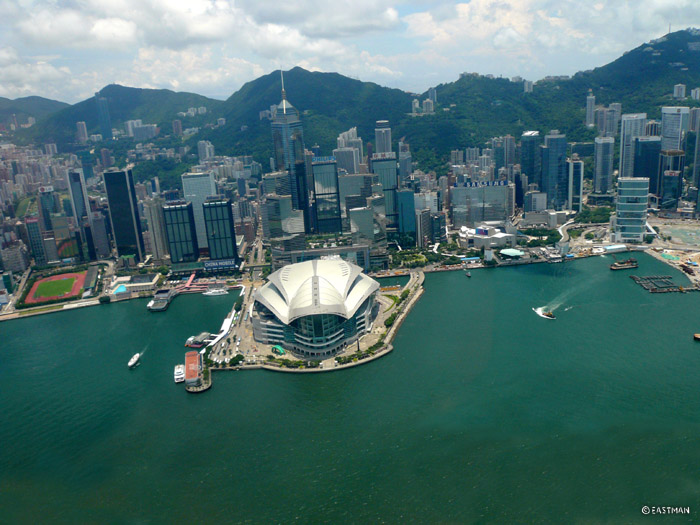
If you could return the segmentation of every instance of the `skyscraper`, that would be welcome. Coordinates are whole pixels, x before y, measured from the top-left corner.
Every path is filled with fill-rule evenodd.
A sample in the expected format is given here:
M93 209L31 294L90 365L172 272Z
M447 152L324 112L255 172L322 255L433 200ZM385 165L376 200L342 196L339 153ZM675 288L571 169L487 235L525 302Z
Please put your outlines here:
M83 120L76 123L77 132L76 137L77 142L81 144L85 144L88 140L88 136L87 131L86 124Z
M208 248L207 238L202 205L208 197L217 195L216 185L213 173L200 173L186 173L181 176L183 189L184 200L191 203L194 216L198 249L204 249Z
M536 183L541 190L541 156L540 151L541 139L539 131L524 131L521 137L521 173L527 176L530 183Z
M568 174L568 188L567 209L570 211L578 212L582 211L583 195L582 196L583 188L584 162L580 160L577 154L574 154L572 158L567 160Z
M595 193L609 193L612 189L613 160L614 152L614 137L595 137L595 155L594 160L595 164L594 181L594 189Z
M589 89L589 93L586 99L586 117L585 122L587 127L593 127L595 123L595 97Z
M152 255L154 260L158 261L162 261L168 253L168 244L163 211L164 200L159 197L148 198L143 202L144 212L147 222L151 238Z
M372 160L373 171L377 176L378 182L381 184L385 200L386 212L386 216L389 228L398 228L398 213L396 196L396 192L398 188L398 178L396 158L396 154L391 151L386 153L378 153L373 155Z
M637 137L644 136L647 116L645 112L637 114L628 114L622 115L621 120L620 154L619 173L619 177L633 177L633 172L634 155L633 140Z
M103 140L109 140L113 139L111 122L108 102L106 98L101 96L99 92L95 94L95 98L100 129Z
M166 203L163 207L163 212L166 234L172 263L196 262L199 256L199 250L192 203L184 201L172 201Z
M342 233L341 212L337 166L336 161L334 157L314 157L312 166L314 193L314 208L316 230L320 233Z
M391 129L388 120L376 121L374 152L375 154L388 153L392 151L392 146Z
M683 185L683 173L685 165L685 152L678 150L662 150L659 159L659 195L661 199L661 203L660 207L664 209L674 209L678 207L678 203L681 196Z
M414 192L408 189L397 190L398 222L398 231L401 233L410 234L414 234L416 230L416 212L414 198Z
M311 224L309 194L305 158L305 149L302 124L299 117L299 112L287 101L282 78L282 100L278 106L272 122L272 129L275 165L277 170L286 170L289 174L293 208L303 212L305 232L311 232Z
M80 228L84 227L85 222L89 222L91 219L87 190L82 170L68 171L67 178L67 183L70 195L70 199L72 210L72 214L75 220L76 225Z
M412 157L409 144L401 141L399 143L398 159L399 163L399 176L401 181L406 181L410 176L413 170Z
M39 219L36 217L28 217L25 221L28 235L30 250L37 266L44 266L47 264L47 260L43 243L43 238L40 226Z
M662 139L661 150L684 150L683 143L685 133L688 131L689 123L689 107L662 107L662 121L661 126L662 130Z
M239 266L240 262L236 244L236 238L232 207L230 199L219 197L210 197L204 202L203 207L210 257L211 260L219 261L228 267Z
M649 178L649 192L655 195L659 195L659 160L661 149L661 137L657 136L646 136L644 137L636 137L633 141L634 152L633 175L636 178Z
M130 169L123 171L107 171L103 174L109 207L109 213L112 233L117 251L118 257L133 255L137 262L143 261L144 255L144 245L141 231L139 214L132 173Z
M541 148L542 154L542 183L541 190L548 194L548 207L555 209L561 209L564 205L566 201L568 190L568 175L566 161L567 149L568 145L566 140L566 136L557 130L552 130L549 134L545 136L545 145Z
M56 210L54 192L53 186L42 186L38 188L39 194L39 203L38 208L41 221L40 223L43 231L48 231L53 230L52 220L51 216Z
M638 243L643 241L646 230L647 210L648 206L649 180L645 178L618 178L618 193L616 205L616 213L613 224L615 242L634 242Z
M348 174L354 174L359 173L360 158L358 149L351 147L340 147L333 150L333 156L336 158L338 169L343 170Z

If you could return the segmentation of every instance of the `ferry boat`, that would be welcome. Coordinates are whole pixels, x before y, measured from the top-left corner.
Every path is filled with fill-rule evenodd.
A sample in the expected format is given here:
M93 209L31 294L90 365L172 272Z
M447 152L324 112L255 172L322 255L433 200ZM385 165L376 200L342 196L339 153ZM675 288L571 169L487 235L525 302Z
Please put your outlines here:
M185 368L184 364L179 364L174 367L174 381L175 383L179 383L184 382L185 378Z
M185 344L186 347L195 348L201 348L207 343L209 338L211 334L207 332L203 332L196 336L192 336L188 338Z
M128 367L130 368L134 368L138 363L141 355L140 353L136 353L129 361L128 363Z
M228 295L228 290L223 286L219 286L221 287L209 287L204 293L203 291L203 295L208 296L213 296Z
M157 291L156 292L153 299L147 305L147 309L152 312L163 311L167 310L170 303L179 292L175 288L169 289L165 288Z
M611 270L618 270L638 268L637 260L633 258L629 258L629 259L621 261L615 261L610 267Z
M549 312L545 312L542 307L538 308L532 308L533 311L538 315L543 318L551 320L555 320L556 316L551 311Z

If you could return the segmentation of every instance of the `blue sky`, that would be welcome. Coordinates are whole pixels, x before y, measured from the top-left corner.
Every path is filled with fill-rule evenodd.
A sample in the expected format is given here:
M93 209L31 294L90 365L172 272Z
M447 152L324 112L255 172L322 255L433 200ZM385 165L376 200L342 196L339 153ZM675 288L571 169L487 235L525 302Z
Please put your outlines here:
M108 83L196 92L216 98L227 98L244 83L281 67L288 69L297 65L313 70L331 71L409 91L422 92L432 85L455 80L462 71L537 79L547 75L568 74L603 65L630 49L664 34L670 23L674 30L700 25L700 0L473 0L458 3L439 0L420 2L385 0L297 0L293 2L272 2L261 0L0 0L0 96L11 98L39 95L72 103L87 98Z

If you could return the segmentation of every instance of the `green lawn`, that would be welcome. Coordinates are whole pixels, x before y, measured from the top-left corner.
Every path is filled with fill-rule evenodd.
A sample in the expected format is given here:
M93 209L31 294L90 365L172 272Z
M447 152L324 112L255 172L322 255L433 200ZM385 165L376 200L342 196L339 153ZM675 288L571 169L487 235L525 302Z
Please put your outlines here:
M61 296L66 293L70 292L75 281L74 277L70 278L44 282L39 285L33 297L39 298L57 296Z

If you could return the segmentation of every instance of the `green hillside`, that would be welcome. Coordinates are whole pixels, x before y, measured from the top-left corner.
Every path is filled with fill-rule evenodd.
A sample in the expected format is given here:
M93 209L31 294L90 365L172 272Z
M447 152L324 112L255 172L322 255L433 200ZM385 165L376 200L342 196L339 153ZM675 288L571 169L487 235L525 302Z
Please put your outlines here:
M119 127L127 120L140 119L145 123L160 125L166 133L170 133L172 121L177 118L177 113L192 107L206 106L209 113L215 113L224 102L192 93L179 92L163 89L157 90L125 87L118 85L109 85L101 90L100 95L108 99L112 127ZM74 105L65 108L40 121L33 127L20 133L20 138L41 142L56 142L60 149L68 148L75 140L76 122L85 121L89 133L99 133L99 127L95 99L92 97ZM183 126L187 127L195 119L183 120ZM208 114L207 119L212 120L213 116Z
M61 102L36 96L31 96L14 99L15 100L0 97L0 123L4 124L9 127L13 114L16 115L19 124L23 124L27 122L27 118L31 116L38 120L69 106L68 104Z

